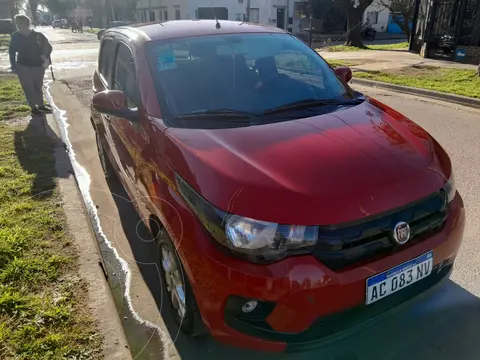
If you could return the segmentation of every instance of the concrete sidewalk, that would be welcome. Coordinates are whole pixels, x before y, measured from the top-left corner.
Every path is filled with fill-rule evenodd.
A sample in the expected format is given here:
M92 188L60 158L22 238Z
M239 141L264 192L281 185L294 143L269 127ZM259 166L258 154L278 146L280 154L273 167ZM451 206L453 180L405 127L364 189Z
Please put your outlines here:
M404 42L408 40L404 34L400 34L384 32L377 32L375 40L371 41L366 40L366 43L380 43L387 42L391 43L400 42ZM313 43L321 43L329 40L333 43L339 42L340 43L344 43L348 33L343 33L319 34L312 34ZM303 36L308 39L309 35L307 31Z
M432 66L438 67L459 69L476 70L478 66L442 60L425 59L421 57L416 53L412 53L406 50L363 50L351 52L329 52L328 49L322 49L318 51L321 56L326 59L349 61L353 63L358 63L358 65L351 65L353 71L379 71L398 68L410 67L415 65Z

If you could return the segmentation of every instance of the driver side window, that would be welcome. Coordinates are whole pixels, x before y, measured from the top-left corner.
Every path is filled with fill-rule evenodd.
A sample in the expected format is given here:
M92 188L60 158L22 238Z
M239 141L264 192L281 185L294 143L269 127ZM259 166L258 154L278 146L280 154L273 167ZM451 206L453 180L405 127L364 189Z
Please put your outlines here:
M120 42L118 49L115 67L113 89L123 91L126 95L129 108L137 108L140 102L138 85L136 80L134 59L131 50L124 44Z
M289 71L296 73L304 73L315 74L315 68L313 63L305 55L300 55L296 52L292 50L285 50L275 55L275 61L279 70Z

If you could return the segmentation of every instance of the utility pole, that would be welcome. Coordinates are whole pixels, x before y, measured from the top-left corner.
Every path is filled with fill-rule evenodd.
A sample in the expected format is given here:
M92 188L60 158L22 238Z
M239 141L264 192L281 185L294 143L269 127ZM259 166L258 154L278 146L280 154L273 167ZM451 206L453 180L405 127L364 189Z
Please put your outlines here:
M250 14L251 0L247 0L247 5L246 12L247 18L247 22L250 22Z
M152 21L152 0L149 0L149 16L148 20L149 22Z

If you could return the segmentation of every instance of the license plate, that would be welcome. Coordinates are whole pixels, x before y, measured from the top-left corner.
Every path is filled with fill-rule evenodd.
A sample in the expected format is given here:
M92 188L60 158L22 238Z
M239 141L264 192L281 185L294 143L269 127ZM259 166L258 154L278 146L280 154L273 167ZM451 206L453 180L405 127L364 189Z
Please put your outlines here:
M413 284L431 274L433 265L433 250L427 253L393 268L369 278L366 283L366 304L369 305Z

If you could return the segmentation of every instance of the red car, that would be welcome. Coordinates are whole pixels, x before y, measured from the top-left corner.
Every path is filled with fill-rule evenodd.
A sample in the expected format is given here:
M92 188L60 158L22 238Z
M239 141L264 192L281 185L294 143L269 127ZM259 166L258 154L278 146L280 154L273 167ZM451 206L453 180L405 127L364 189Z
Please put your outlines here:
M158 241L165 286L181 330L194 336L206 331L222 342L252 349L273 351L300 350L342 337L407 305L448 278L462 240L465 218L464 204L454 185L451 161L440 145L423 129L390 107L352 90L347 84L352 75L348 68L332 69L319 55L298 38L277 28L230 21L199 20L158 23L107 30L102 38L98 69L93 78L92 123L96 132L99 153L106 174L119 177L144 222Z

